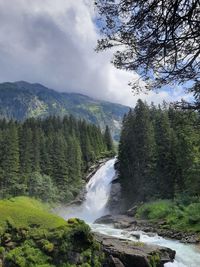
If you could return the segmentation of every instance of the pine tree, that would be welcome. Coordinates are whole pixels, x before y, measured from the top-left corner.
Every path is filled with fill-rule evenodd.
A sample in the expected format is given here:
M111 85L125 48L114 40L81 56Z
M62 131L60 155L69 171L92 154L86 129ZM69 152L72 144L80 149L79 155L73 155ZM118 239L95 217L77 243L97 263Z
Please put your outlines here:
M75 197L83 185L82 176L95 159L105 152L106 146L103 135L98 127L89 124L84 121L77 120L72 116L66 116L62 119L54 116L44 119L29 119L22 123L17 123L12 121L0 120L0 197L22 194L26 194L40 198L46 201L48 200L48 194L45 194L45 190L49 191L49 199L53 199L53 193L55 190L60 197L59 200L63 201L67 201Z
M153 195L154 191L154 185L155 181L154 172L155 164L154 160L155 156L155 150L154 131L153 126L150 120L150 115L149 110L147 105L140 100L139 100L134 110L135 111L130 111L128 115L124 118L122 133L119 150L120 172L120 177L122 186L123 194L127 200L127 204L130 203L140 201L145 201Z
M109 127L107 126L109 125L106 125L105 134L104 132L104 137L107 148L108 151L112 151L114 150L112 137L110 131Z
M70 185L72 188L73 195L76 196L82 184L81 178L82 176L82 155L80 145L76 137L74 136L73 136L68 139L68 143L67 148L68 146L66 157L67 162L68 166L68 173L70 181Z
M135 108L128 113L124 118L119 147L119 175L122 188L122 195L127 205L129 205L135 202L146 201L157 198L172 199L181 194L192 196L199 196L200 184L200 151L200 141L199 118L196 112L175 110L173 108L166 105L156 107L152 104L150 108L139 99Z
M32 159L32 168L33 172L40 172L40 151L41 143L40 145L41 135L41 131L39 129L35 128L33 131L32 146L32 152L33 150Z
M52 161L53 167L53 171L52 176L55 183L60 190L67 190L68 188L69 183L68 168L68 164L66 160L67 149L67 145L63 137L63 136L58 133L56 135L55 133L53 144L54 151L52 157L53 155L53 163Z
M33 138L32 131L29 127L24 124L21 129L20 134L20 168L21 174L26 176L32 173L32 157L33 153L32 146L32 140Z
M2 169L3 171L2 188L4 192L7 192L7 195L12 195L16 196L16 195L20 194L19 177L19 145L18 134L16 125L12 122L10 122L9 126L4 132L4 136L2 150Z
M175 174L173 168L172 170L172 165L174 161L174 157L172 155L172 138L173 134L172 131L173 131L170 127L170 121L169 123L168 113L160 110L160 116L156 118L155 127L157 155L157 163L156 161L157 167L156 175L157 177L157 183L158 191L160 195L161 198L172 198L174 195L174 184Z

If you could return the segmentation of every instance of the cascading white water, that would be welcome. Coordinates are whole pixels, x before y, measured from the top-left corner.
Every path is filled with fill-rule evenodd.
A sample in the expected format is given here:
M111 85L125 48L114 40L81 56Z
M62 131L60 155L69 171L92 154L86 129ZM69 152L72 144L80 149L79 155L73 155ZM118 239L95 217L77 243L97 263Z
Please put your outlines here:
M174 262L165 264L165 267L199 267L200 265L200 249L195 246L181 243L178 241L166 239L159 236L157 234L149 236L149 235L141 231L136 231L138 232L133 232L140 235L140 239L139 241L146 243L159 245L161 246L168 247L175 250L176 252L176 258ZM116 229L109 225L92 224L91 227L94 231L107 235L108 235L119 238L123 238L129 240L137 241L130 233L130 231L128 231L120 229Z
M106 205L110 194L111 184L115 174L114 165L115 159L111 159L106 162L94 175L87 184L86 188L86 192L85 201L79 206L75 205L65 208L60 209L58 212L60 215L66 219L72 217L77 217L84 220L88 223L92 223L98 218L104 215L108 212L106 208Z
M82 219L89 223L93 230L104 234L116 237L123 238L136 241L130 234L130 233L120 229L115 229L111 226L107 225L92 224L96 219L108 213L106 206L107 200L108 202L111 186L111 182L115 176L114 165L115 159L111 159L104 164L94 175L89 182L86 187L86 199L80 206L74 205L66 208L60 209L57 213L66 219L72 217L77 217ZM176 259L173 263L169 263L165 264L165 267L200 267L200 251L194 246L183 244L178 241L170 240L165 239L157 235L149 236L143 232L139 232L140 236L140 241L152 244L155 244L168 247L172 249L176 250Z

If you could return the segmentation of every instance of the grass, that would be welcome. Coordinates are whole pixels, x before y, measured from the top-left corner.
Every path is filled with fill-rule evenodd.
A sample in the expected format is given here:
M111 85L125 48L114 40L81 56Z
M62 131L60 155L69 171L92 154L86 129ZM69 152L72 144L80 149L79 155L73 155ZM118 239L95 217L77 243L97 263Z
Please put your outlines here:
M99 245L95 240L90 230L89 226L79 219L73 218L66 221L59 217L48 212L47 207L38 201L27 197L18 197L5 200L0 200L0 267L2 261L4 266L17 267L75 267L78 260L81 262L78 266L86 267L90 267L92 262L95 262L94 267L101 267L104 256ZM73 255L79 255L76 257Z
M1 200L0 203L0 226L4 228L6 225L7 221L8 221L13 224L17 227L26 227L30 225L36 225L43 228L53 229L61 226L66 225L66 221L61 218L53 214L49 213L47 207L46 207L38 201L37 200L26 197L15 197L17 198L13 198L6 200Z
M137 211L137 217L141 219L146 219L154 222L159 221L164 221L163 227L172 229L177 230L189 232L200 232L200 203L198 202L185 205L175 202L177 201L163 200L160 200L152 202L146 203L139 207Z

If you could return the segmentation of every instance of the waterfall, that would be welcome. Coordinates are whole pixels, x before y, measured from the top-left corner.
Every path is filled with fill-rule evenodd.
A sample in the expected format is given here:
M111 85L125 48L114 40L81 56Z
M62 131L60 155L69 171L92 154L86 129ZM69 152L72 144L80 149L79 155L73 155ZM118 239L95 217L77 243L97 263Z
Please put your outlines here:
M86 192L85 201L80 205L73 205L69 207L61 209L57 212L63 217L67 219L71 217L77 217L84 220L89 223L93 222L98 218L108 213L106 205L108 201L110 193L111 187L111 183L115 175L114 165L115 159L111 159L106 162L93 176L88 183L86 187Z
M86 194L85 201L80 205L72 205L69 207L65 207L60 209L55 212L65 219L73 217L77 217L84 220L89 223L93 231L96 231L100 233L120 238L124 238L130 240L136 241L133 236L132 238L129 232L121 229L116 229L109 225L92 224L98 218L109 213L106 206L109 196L111 188L111 183L115 175L114 165L115 159L111 159L104 164L93 176L88 183L86 187ZM180 243L179 241L165 239L157 235L151 236L145 233L140 231L140 241L151 244L155 244L168 247L172 249L176 250L176 259L173 263L169 263L165 264L165 267L196 267L200 266L200 256L199 249L195 246Z

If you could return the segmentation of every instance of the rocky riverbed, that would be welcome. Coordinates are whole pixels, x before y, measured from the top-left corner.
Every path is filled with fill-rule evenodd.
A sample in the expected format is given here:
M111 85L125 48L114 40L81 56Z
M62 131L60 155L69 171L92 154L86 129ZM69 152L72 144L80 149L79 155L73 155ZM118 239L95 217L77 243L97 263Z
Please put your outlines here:
M128 267L132 266L137 267L147 267L152 266L159 267L163 267L165 263L174 261L175 256L176 252L168 248L154 245L145 244L141 242L135 242L108 236L97 233L95 233L95 237L97 241L101 244L106 257L105 264L104 262L104 267Z
M131 232L139 231L143 231L150 234L150 235L155 234L157 234L163 237L179 240L184 243L188 243L195 244L200 242L200 238L199 234L182 232L171 229L165 228L165 222L162 221L155 223L145 220L139 220L131 216L125 215L106 215L96 220L95 223L106 224L111 224L116 228L121 229L125 229Z

